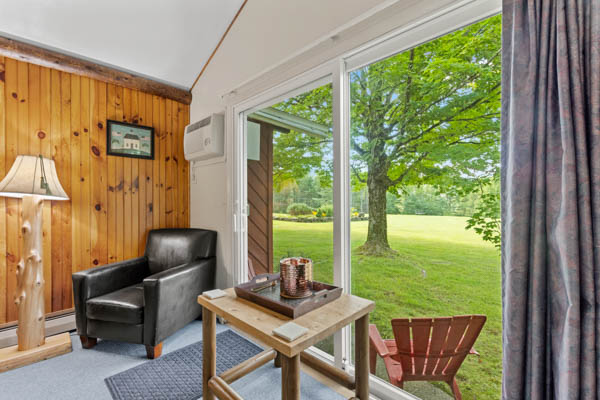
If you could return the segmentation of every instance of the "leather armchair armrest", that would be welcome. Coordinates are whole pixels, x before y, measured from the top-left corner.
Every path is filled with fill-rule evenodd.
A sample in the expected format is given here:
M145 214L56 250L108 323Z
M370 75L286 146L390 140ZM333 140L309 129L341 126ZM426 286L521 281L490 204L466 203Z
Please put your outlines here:
M203 292L215 288L215 277L216 259L212 257L177 266L150 276L144 279L144 344L154 346L161 342L170 335L187 324L200 316L202 308L197 301L197 296Z
M149 275L148 263L146 257L141 257L110 264L74 273L72 277L77 330L79 335L86 335L86 301L91 298L106 294L131 285L142 282L144 278Z

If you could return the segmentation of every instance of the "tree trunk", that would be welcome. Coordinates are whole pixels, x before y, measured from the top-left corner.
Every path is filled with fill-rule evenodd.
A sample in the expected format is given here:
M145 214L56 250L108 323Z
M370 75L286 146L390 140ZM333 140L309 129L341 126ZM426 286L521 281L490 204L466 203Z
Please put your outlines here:
M371 243L379 245L377 246L390 247L387 239L387 217L386 213L387 205L387 201L386 197L387 187L375 184L371 184L368 188L369 196L369 202L368 206L369 214L369 218L367 242Z
M44 284L42 254L42 209L43 199L39 196L24 196L23 201L23 218L22 233L23 237L22 258L17 267L17 289L15 301L18 307L18 327L17 331L18 345L18 351L27 350L45 344Z
M358 249L360 253L368 255L383 256L388 256L396 253L389 246L387 235L387 202L386 195L388 187L387 167L383 156L383 160L375 158L378 162L368 166L367 189L368 187L368 233L366 242Z

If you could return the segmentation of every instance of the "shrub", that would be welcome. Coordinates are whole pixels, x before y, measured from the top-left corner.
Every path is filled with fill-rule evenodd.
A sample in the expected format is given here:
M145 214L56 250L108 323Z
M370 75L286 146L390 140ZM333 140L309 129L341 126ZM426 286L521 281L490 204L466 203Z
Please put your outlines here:
M333 217L333 205L327 204L322 206L317 210L317 212L316 216L319 217Z
M307 204L303 203L291 203L287 208L287 213L291 215L297 216L298 215L308 215L312 214L312 210Z

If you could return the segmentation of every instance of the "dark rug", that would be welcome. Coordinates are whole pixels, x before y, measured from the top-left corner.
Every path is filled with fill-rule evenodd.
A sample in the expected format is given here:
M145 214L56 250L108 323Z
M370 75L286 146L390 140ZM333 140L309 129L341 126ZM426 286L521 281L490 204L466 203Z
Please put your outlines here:
M124 400L138 399L187 400L197 399L202 396L202 342L197 342L130 369L104 379L113 399ZM227 330L216 335L217 343L217 375L260 353L263 349L231 330Z

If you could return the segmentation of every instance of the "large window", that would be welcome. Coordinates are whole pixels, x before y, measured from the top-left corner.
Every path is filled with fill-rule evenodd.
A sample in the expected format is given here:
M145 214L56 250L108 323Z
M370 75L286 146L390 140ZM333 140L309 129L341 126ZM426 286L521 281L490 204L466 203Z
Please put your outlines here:
M499 188L500 16L489 16L498 10L493 0L475 0L357 52L342 56L232 108L234 121L240 121L234 155L236 191L235 214L245 216L243 205L254 194L244 188L254 172L236 163L243 150L246 118L253 123L271 124L272 166L272 270L277 273L282 256L304 256L314 259L314 279L340 286L348 293L374 300L376 307L370 318L385 339L393 339L392 318L437 317L470 314L485 314L488 320L475 346L480 356L469 356L456 376L465 398L496 398L500 395L501 373L501 289L499 243ZM316 345L338 364L353 372L353 332L350 326L334 337ZM372 391L380 398L407 398L389 384L384 363L379 357L371 382ZM408 382L403 389L421 398L445 398L451 391L445 383ZM242 231L235 237L238 281L244 280L246 256L252 243L245 244Z
M463 393L470 398L498 398L500 394L501 360L501 318L499 253L495 245L499 237L499 147L501 18L495 16L393 56L350 72L350 93L351 115L350 135L352 198L352 293L375 301L377 306L370 318L384 338L393 339L391 320L395 318L436 317L469 314L485 314L489 319L477 342L480 359L469 358L460 370L459 381ZM437 391L451 392L447 385L422 382L408 382L404 388L425 399ZM383 379L388 379L385 367L380 357L376 374Z

